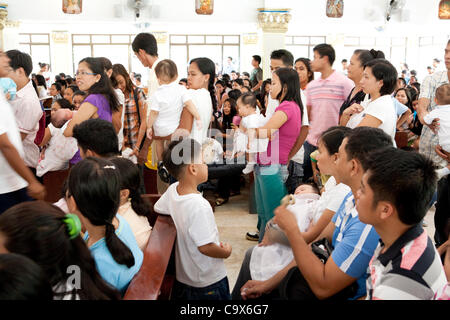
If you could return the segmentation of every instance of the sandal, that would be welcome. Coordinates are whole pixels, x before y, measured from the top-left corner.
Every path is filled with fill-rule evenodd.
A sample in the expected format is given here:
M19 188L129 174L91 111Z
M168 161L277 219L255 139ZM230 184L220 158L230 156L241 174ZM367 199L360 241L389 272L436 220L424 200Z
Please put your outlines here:
M159 162L157 168L157 172L160 178L163 182L168 183L170 182L170 175L168 171L165 167L162 162Z
M220 206L228 202L228 199L218 198L215 202L216 206Z

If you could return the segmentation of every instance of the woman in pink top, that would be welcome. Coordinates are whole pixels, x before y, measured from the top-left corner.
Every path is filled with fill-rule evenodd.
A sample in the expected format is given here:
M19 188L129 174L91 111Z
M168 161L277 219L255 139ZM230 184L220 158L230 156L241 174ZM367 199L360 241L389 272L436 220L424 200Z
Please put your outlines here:
M258 217L259 241L263 239L266 223L274 216L273 212L287 192L284 183L288 176L287 165L289 161L288 157L291 150L298 138L301 126L301 119L303 112L303 108L300 95L300 86L298 74L294 69L288 68L280 68L273 73L270 93L271 97L281 102L268 122L262 127L248 132L259 138L270 138L267 151L259 154L258 159L258 164L254 167L255 181L255 189Z

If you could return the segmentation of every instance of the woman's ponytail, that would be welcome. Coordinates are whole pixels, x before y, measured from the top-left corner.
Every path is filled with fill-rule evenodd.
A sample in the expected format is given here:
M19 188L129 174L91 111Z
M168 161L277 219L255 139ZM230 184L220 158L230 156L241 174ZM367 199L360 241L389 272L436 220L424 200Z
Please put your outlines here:
M105 222L106 227L105 228L105 239L107 247L111 254L114 260L119 264L125 265L129 268L135 264L135 260L133 255L131 251L117 236L115 232L115 229L112 223Z

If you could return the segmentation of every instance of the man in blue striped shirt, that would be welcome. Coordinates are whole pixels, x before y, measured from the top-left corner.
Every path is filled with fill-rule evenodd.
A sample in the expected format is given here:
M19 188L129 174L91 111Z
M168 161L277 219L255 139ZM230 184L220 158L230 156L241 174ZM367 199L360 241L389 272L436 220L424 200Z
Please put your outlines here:
M392 139L379 128L359 127L351 131L343 141L339 149L337 163L339 180L353 190L346 197L330 223L324 230L318 239L327 238L334 248L330 256L324 265L314 254L304 240L297 226L294 215L283 206L276 209L275 214L275 222L285 231L293 250L297 267L291 269L283 280L280 286L282 288L281 297L289 299L356 299L365 295L366 291L367 268L379 240L379 236L371 225L366 225L359 220L355 205L354 195L360 187L361 180L365 170L368 156L374 150L392 145ZM251 293L251 287L245 293Z

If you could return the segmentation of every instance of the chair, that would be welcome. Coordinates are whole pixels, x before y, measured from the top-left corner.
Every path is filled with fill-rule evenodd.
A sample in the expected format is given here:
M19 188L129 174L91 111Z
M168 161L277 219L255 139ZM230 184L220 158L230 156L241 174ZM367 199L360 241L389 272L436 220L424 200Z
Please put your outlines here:
M176 236L176 229L171 217L167 215L158 215L147 245L144 252L144 259L141 267L139 271L134 277L125 293L124 300L169 300L175 279L174 249Z
M69 174L69 169L65 169L67 170L50 171L46 173L42 176L43 182L44 187L45 185L46 191L46 196L44 200L51 203L57 202L61 197L61 191L65 181Z

